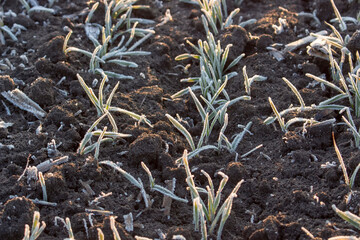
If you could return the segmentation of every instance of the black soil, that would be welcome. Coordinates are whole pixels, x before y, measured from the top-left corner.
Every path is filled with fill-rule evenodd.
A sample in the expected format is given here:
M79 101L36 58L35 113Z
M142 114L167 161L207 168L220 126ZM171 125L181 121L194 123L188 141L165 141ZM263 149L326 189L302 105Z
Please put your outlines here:
M164 214L161 193L150 191L147 174L141 167L141 161L149 167L157 184L165 186L167 180L176 179L175 195L191 200L185 180L185 169L176 165L175 160L182 156L184 149L190 149L186 140L171 124L164 114L178 115L194 124L188 128L194 138L201 133L201 120L192 99L186 96L182 99L171 101L169 96L188 86L179 79L200 75L197 61L174 61L177 55L193 51L186 41L196 42L206 37L201 21L201 12L198 7L173 0L165 0L161 9L151 0L140 1L152 7L148 10L134 11L135 16L155 20L155 34L141 45L141 49L153 53L148 56L129 58L138 64L139 68L119 68L108 66L123 74L133 76L134 80L122 80L111 104L147 116L154 128L141 124L122 114L114 114L119 131L133 136L101 145L99 159L120 163L122 168L141 180L154 203L147 210L137 188L117 172L104 165L97 166L92 153L85 155L76 154L79 143L90 126L97 118L96 110L79 84L75 74L80 73L90 87L95 78L101 80L101 76L88 73L89 59L78 53L63 54L62 46L69 27L74 31L68 45L92 50L94 45L86 38L83 26L86 16L81 11L87 7L86 1L60 1L55 4L56 14L33 14L29 17L21 14L22 6L15 1L5 0L1 4L5 12L12 10L18 17L6 16L3 22L10 27L15 23L24 25L28 30L18 35L19 41L15 43L6 37L6 46L0 46L1 60L7 58L14 67L0 71L0 92L18 88L41 106L48 114L41 120L13 105L1 96L0 117L3 121L13 123L9 128L0 128L1 144L14 146L14 148L0 147L0 239L22 239L25 224L31 225L34 211L38 211L47 226L39 239L63 239L69 236L62 223L54 224L55 217L70 218L75 239L97 239L97 227L103 230L106 239L113 239L108 216L103 214L89 214L88 209L111 211L113 216L117 216L116 225L122 240L133 239L137 236L159 238L159 230L169 239L180 233L188 239L201 239L201 234L195 231L192 222L192 204L173 201L169 217ZM229 125L225 134L229 137L243 130L236 125L245 125L252 120L251 135L247 134L236 150L241 155L263 143L262 148L235 162L235 155L225 151L206 151L189 161L197 185L206 188L207 182L200 170L204 170L212 176L216 188L221 179L216 173L220 170L229 176L229 181L224 190L222 200L226 198L238 181L245 179L234 200L232 211L223 231L222 239L274 240L279 239L310 239L300 228L304 227L320 240L334 236L357 234L354 228L336 215L331 207L334 203L338 208L359 214L359 198L354 195L350 203L346 205L346 198L349 192L344 180L332 142L333 131L350 175L360 162L359 150L352 146L352 134L339 124L308 128L306 134L302 135L301 126L292 126L285 135L276 121L273 125L264 125L264 119L273 114L267 98L272 98L278 109L285 109L291 104L297 104L297 99L282 79L286 77L299 89L307 105L316 104L333 95L328 91L322 91L319 86L309 87L310 80L305 73L330 75L328 62L307 55L305 46L284 55L284 60L277 61L266 48L274 43L287 44L304 36L308 33L330 28L324 22L335 17L329 1L280 0L276 1L255 0L242 3L240 12L235 18L236 24L239 16L243 16L243 21L254 18L257 22L244 28L234 26L220 32L216 39L221 40L222 48L231 43L229 59L233 59L242 53L247 54L232 70L240 74L230 80L226 88L231 98L245 95L242 68L246 65L249 77L257 74L267 76L267 81L254 83L251 90L251 101L239 101L228 109ZM51 158L57 159L68 155L69 162L49 168L44 174L49 202L56 203L57 207L33 203L33 199L43 199L39 181L29 180L27 174L19 180L26 166L35 166ZM335 1L342 15L355 17L360 8L358 2ZM341 116L335 112L309 112L305 117L325 120L334 117L341 122ZM276 35L271 25L278 24L278 17L285 18L289 25L282 34ZM315 9L322 25L318 27L311 19L297 16L299 12L313 12ZM130 213L134 215L134 231L128 232L125 228L123 216ZM174 20L157 27L168 8ZM48 153L47 146L54 139L58 147L55 153ZM357 25L349 25L343 35L356 33ZM352 40L351 51L359 50L359 40ZM188 75L177 65L191 64ZM327 162L335 162L337 167L321 168ZM112 192L109 196L102 198L96 203L92 202L96 197ZM94 193L87 192L82 183L87 183ZM228 11L234 10L235 5L228 0ZM110 78L110 91L114 87L117 81ZM215 136L210 141L216 142L219 126L214 131ZM101 24L103 15L93 17ZM353 190L358 190L358 176ZM27 55L28 62L23 60L20 55ZM5 104L9 109L9 116Z

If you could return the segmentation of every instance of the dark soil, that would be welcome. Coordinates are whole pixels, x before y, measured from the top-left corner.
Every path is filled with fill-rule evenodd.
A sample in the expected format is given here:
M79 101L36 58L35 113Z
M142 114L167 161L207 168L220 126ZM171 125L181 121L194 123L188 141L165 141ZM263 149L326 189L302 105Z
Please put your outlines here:
M88 73L89 59L74 51L65 56L61 47L67 33L65 26L74 31L68 45L93 50L93 45L85 36L83 25L86 15L80 13L87 7L86 0L60 1L55 4L56 14L33 14L30 18L20 14L22 8L16 1L4 0L1 4L5 12L9 10L18 13L17 17L5 17L4 22L10 27L17 22L28 28L18 36L19 43L6 38L6 46L0 46L1 59L8 58L14 67L0 72L0 92L18 88L41 106L48 114L39 121L35 116L16 107L1 96L0 117L3 121L14 123L9 128L0 128L1 144L14 145L14 149L0 148L0 239L22 239L25 224L31 225L34 211L39 211L47 227L38 239L63 239L69 236L63 224L54 225L54 217L70 218L75 239L97 239L97 228L101 228L107 239L113 239L108 216L100 214L90 215L85 209L107 210L117 217L116 225L122 239L133 239L137 236L159 238L159 230L169 239L180 233L188 239L201 239L201 233L195 232L192 222L192 204L173 201L169 218L164 213L161 193L150 191L147 176L140 163L146 163L158 184L165 186L167 181L176 178L175 194L183 198L191 199L185 180L185 169L176 165L175 160L182 156L184 149L189 149L187 141L168 121L164 114L176 115L193 120L194 126L189 130L195 137L201 134L201 120L192 99L187 96L180 100L169 101L170 96L188 85L178 81L186 77L199 75L198 61L174 61L178 54L194 51L185 41L195 42L206 37L201 21L201 12L198 7L173 0L165 0L162 8L157 8L151 0L140 1L152 7L148 10L134 11L135 16L151 19L159 23L168 8L174 20L161 26L153 26L156 33L141 46L142 50L153 52L149 56L131 57L140 67L117 69L120 73L133 76L135 80L121 80L111 105L146 115L155 127L135 124L134 120L124 115L115 114L120 132L132 134L132 137L100 145L100 159L121 163L122 168L143 182L154 204L146 210L143 200L137 202L139 190L117 172L103 165L98 167L92 155L77 155L77 148L86 131L97 118L96 110L77 81L76 74L80 73L90 87L97 75ZM299 89L307 105L316 104L332 95L329 91L323 91L318 87L307 87L311 81L304 73L330 75L328 62L306 55L306 45L286 55L283 61L277 61L265 48L274 43L287 44L306 35L306 31L315 32L330 28L323 22L335 17L329 1L281 0L277 1L251 0L242 2L240 13L234 19L243 16L243 21L254 18L259 21L245 28L231 27L221 32L216 38L221 40L223 49L229 43L233 44L229 58L234 58L244 52L246 56L233 70L240 74L230 80L226 89L231 98L246 95L241 70L246 64L249 77L257 74L267 76L267 81L253 83L250 101L241 101L229 108L229 126L225 134L229 137L241 131L237 126L252 121L251 134L246 135L236 151L241 155L263 143L263 148L235 162L235 155L227 152L206 151L189 161L197 185L206 188L207 182L200 170L204 170L212 176L216 188L221 180L216 173L220 170L229 176L229 181L224 190L223 201L241 178L245 180L234 200L231 214L224 228L222 239L274 240L279 239L310 239L300 228L307 228L316 238L323 239L340 235L358 235L354 228L335 214L330 205L359 214L359 198L354 195L350 204L345 204L348 192L340 167L321 168L322 164L334 162L339 166L331 138L333 131L350 175L360 161L360 152L351 144L352 136L344 127L336 125L309 128L303 137L294 126L285 135L276 123L264 126L263 120L273 114L268 101L269 96L281 111L298 100L281 78L286 77ZM69 162L51 168L44 174L49 202L57 203L57 207L32 203L31 199L43 199L39 181L28 180L26 175L18 181L27 164L34 166L51 158L55 159L68 155ZM335 1L342 15L355 17L360 8L356 0L351 4L341 0ZM278 17L286 18L289 26L281 35L275 35L271 24L278 24ZM306 117L328 119L334 117L341 119L337 112L311 112ZM322 24L319 28L311 19L296 16L300 11L312 13L315 9ZM134 215L134 231L128 232L125 228L123 216L130 213ZM56 153L48 153L47 147L53 138L58 145ZM176 65L184 65L191 63L188 75ZM359 41L352 41L351 51L359 50ZM358 26L349 25L346 35L354 33ZM91 202L97 197L112 192L109 196L100 199L98 203ZM94 193L85 190L83 182L88 183ZM108 83L113 88L117 81L111 79ZM229 12L236 7L229 0ZM93 18L101 23L103 14ZM21 59L21 55L27 55L28 63ZM5 105L9 108L11 115L7 114ZM39 125L43 125L41 132L37 132ZM354 190L358 189L358 176Z

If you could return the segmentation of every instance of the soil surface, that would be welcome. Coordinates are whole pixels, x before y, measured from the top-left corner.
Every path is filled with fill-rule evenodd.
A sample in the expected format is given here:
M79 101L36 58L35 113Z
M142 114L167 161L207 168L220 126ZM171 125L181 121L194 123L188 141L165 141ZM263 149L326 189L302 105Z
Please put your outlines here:
M199 62L195 60L175 61L177 55L194 50L185 41L195 42L206 39L199 7L174 0L164 0L161 8L150 0L137 1L142 4L150 5L150 9L133 11L135 17L150 19L157 22L152 26L156 33L142 44L138 50L150 51L151 55L127 58L139 64L137 68L121 68L115 65L106 66L107 70L114 70L121 74L133 76L132 80L121 80L111 105L147 115L154 128L138 123L124 114L114 114L119 131L133 136L100 145L99 160L115 162L134 177L141 179L152 202L152 207L146 208L138 189L119 173L104 165L97 166L93 153L82 155L77 153L80 141L97 116L96 109L87 96L76 77L78 72L90 87L95 78L101 80L101 76L89 73L89 58L75 51L65 55L61 49L69 28L74 30L68 44L91 51L95 48L84 32L87 3L81 0L56 2L54 6L55 14L36 13L29 16L22 14L23 8L18 1L4 0L1 4L5 12L10 10L18 16L5 16L3 20L10 28L17 23L28 28L18 35L19 42L14 42L6 36L6 45L0 46L1 58L5 64L8 58L13 67L1 70L0 92L18 88L45 110L46 116L39 119L32 114L18 108L1 96L0 119L14 125L0 129L0 239L22 239L25 224L31 225L34 211L38 211L47 226L38 239L65 239L68 234L63 224L53 222L56 216L70 219L75 239L97 239L97 227L103 230L106 239L113 239L109 216L117 216L116 225L122 240L134 239L138 236L159 239L162 232L167 240L181 234L187 239L201 239L201 233L194 231L191 201L184 203L173 200L169 216L162 207L163 194L150 191L147 173L141 168L141 161L148 166L157 184L165 186L169 180L176 179L175 195L192 200L185 181L186 175L184 166L177 166L175 162L189 146L182 134L172 126L164 114L178 115L191 123L188 128L196 142L201 133L202 123L193 101L189 96L170 101L171 95L190 85L179 81L183 78L200 75ZM284 59L279 61L265 48L275 43L284 45L321 30L332 31L324 22L336 17L329 1L281 0L277 1L251 0L242 2L235 24L242 15L244 21L254 18L257 22L243 28L232 26L222 31L216 36L223 48L231 42L230 60L245 52L245 56L232 70L239 74L230 79L226 89L231 98L246 95L242 70L245 65L249 76L257 74L269 77L266 81L254 83L251 88L251 100L237 102L228 109L229 123L225 135L229 137L242 131L240 126L252 121L253 125L237 148L240 156L262 143L264 147L235 162L235 155L225 150L218 151L208 150L188 161L197 185L203 187L208 184L201 170L205 170L213 179L216 189L222 178L216 172L221 171L230 177L223 191L222 202L228 196L238 181L245 179L233 203L231 214L224 227L222 239L274 240L279 239L311 239L301 228L307 228L318 240L341 235L358 235L355 228L341 219L331 208L333 203L341 210L348 210L358 215L360 197L356 193L360 179L356 178L350 203L345 202L349 193L332 142L333 131L350 176L360 161L360 151L354 147L352 134L341 123L341 116L335 111L305 113L305 117L322 120L336 118L338 123L317 127L308 127L303 135L301 125L291 126L287 133L282 132L277 122L267 126L262 122L273 113L268 101L269 96L281 111L292 104L297 105L298 101L281 77L286 77L298 88L307 105L316 104L334 95L331 91L309 85L312 81L305 73L330 76L329 62L307 55L305 45L284 55ZM32 167L50 159L57 159L68 156L68 161L44 171L48 200L57 206L42 205L32 200L44 198L40 182L30 178L29 170L21 177L27 166ZM342 16L355 17L360 8L358 2L335 1ZM282 34L275 34L272 25L277 24L279 17L286 19L288 26ZM123 215L133 214L134 231L126 231ZM296 13L316 11L322 25ZM103 25L104 10L99 7L92 21ZM118 81L110 78L105 87L107 96ZM167 9L171 11L172 21L159 25ZM350 23L343 35L351 35L360 27ZM215 145L220 128L216 126L210 142ZM56 151L48 151L48 145L55 142ZM228 12L237 6L228 0ZM322 168L327 163L335 163L333 167ZM181 66L191 64L186 73ZM38 1L44 6L48 1ZM93 88L97 95L98 85ZM106 126L107 121L98 126Z

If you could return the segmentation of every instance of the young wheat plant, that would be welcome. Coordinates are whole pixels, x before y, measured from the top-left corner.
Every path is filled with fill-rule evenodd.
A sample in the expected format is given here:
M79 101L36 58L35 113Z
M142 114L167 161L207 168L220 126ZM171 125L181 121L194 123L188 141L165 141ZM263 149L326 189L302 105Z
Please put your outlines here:
M92 124L86 133L80 144L78 151L79 154L85 154L90 152L96 149L96 155L95 153L96 160L99 153L99 147L101 143L108 141L113 141L113 139L118 138L130 137L132 135L120 133L119 134L117 125L114 118L111 113L113 112L117 112L125 114L131 117L139 122L144 122L152 128L151 122L143 115L139 115L133 112L117 107L112 107L111 102L116 90L119 85L119 81L116 85L111 92L104 105L104 97L103 90L105 83L107 80L107 76L103 73L103 78L100 84L98 95L98 97L95 95L93 90L89 88L81 76L78 74L77 76L80 83L83 88L93 104L96 107L99 118ZM105 117L107 117L112 127L112 131L108 131L105 127L103 131L99 130L94 130L96 127ZM98 142L86 146L90 143L92 136L99 136Z
M360 162L354 171L351 177L352 178L349 178L345 164L339 149L337 146L334 135L334 133L332 133L333 140L333 144L339 161L340 163L341 168L343 172L345 183L348 187L351 195L352 191L352 189L354 185L356 177L357 174L360 168Z
M53 14L55 13L55 10L50 8L45 7L38 5L37 1L31 1L23 0L19 0L19 1L23 6L28 14L30 14L34 12L45 12ZM53 6L54 0L49 0L49 7ZM31 6L32 5L34 6Z
M296 117L291 119L286 122L285 121L283 117L283 116L292 112L301 112L314 110L314 106L306 106L304 101L300 93L297 89L288 79L284 78L282 78L284 82L288 85L293 92L297 98L301 106L297 107L292 107L292 105L288 108L280 112L277 109L270 96L268 99L275 116L273 117L269 117L263 121L266 124L270 124L276 121L277 120L278 121L282 131L287 132L290 125L301 122L306 123L304 124L310 123L314 123L318 122L312 119L302 118Z
M32 226L31 231L29 226L27 223L25 226L24 238L21 240L36 240L40 235L42 233L46 226L45 221L41 222L41 227L40 224L40 214L37 210L36 212L35 210L33 218L33 222Z
M210 33L210 28L216 36L219 32L219 31L233 24L233 20L234 16L240 12L239 8L234 9L228 16L228 10L227 5L225 0L180 0L180 1L193 4L195 5L199 5L203 14L202 16L202 20L206 33ZM221 28L219 30L218 26Z
M5 33L13 40L11 41L17 42L18 40L17 38L10 28L4 24L3 20L2 20L0 16L0 46L6 44L5 37Z
M207 41L198 40L198 46L196 46L189 41L186 42L198 53L196 54L189 54L187 53L179 55L174 59L178 61L187 59L192 58L200 61L200 65L201 77L192 77L180 80L181 82L185 82L194 83L192 90L200 89L202 94L206 99L210 100L218 91L227 78L229 80L238 74L235 72L231 72L227 73L231 68L238 64L238 63L246 54L242 54L236 58L228 65L227 64L228 55L230 50L231 44L228 44L224 50L221 47L220 41L215 42L214 36L210 33L207 37ZM177 98L189 92L186 88L173 95L172 94L172 98ZM228 94L224 90L223 93L228 101L229 99Z
M123 57L149 55L151 52L143 51L134 51L138 47L155 33L153 30L149 29L137 28L138 23L152 24L155 22L148 20L135 18L131 18L132 9L141 8L146 8L146 6L139 5L133 6L136 1L123 1L125 0L118 1L112 0L109 4L107 0L104 1L105 7L105 24L102 26L96 23L90 23L91 19L99 4L97 1L92 7L85 22L85 28L88 37L92 42L95 48L92 52L75 47L68 47L67 44L73 31L69 31L64 41L63 50L65 54L72 52L79 52L90 58L89 67L91 72L100 74L104 72L110 77L121 79L133 79L133 77L110 71L103 70L107 64L114 64L123 67L139 67L135 62L124 60ZM101 35L101 44L98 40L98 35L93 33L98 31ZM135 42L135 37L139 37L141 38ZM126 40L125 38L126 34L130 37Z
M217 191L215 195L215 190L211 176L204 171L201 172L206 176L209 184L206 188L196 187L194 179L189 167L187 150L185 150L182 159L185 170L187 175L186 182L190 190L191 197L193 201L193 223L195 227L195 231L198 231L200 226L202 236L202 240L206 240L208 235L214 233L217 227L217 240L220 240L223 228L231 212L233 201L240 187L244 180L239 181L221 206L220 205L222 191L224 188L228 180L228 176L221 172L217 172L222 178ZM207 194L207 205L202 199L199 193L203 193Z
M139 188L145 203L145 207L147 208L151 206L151 202L146 192L143 184L141 179L139 178L137 179L127 172L114 163L110 161L102 161L98 164L107 165L113 168L119 172L129 181L135 186ZM157 184L155 184L155 180L152 176L151 172L146 165L142 162L141 164L146 173L148 174L150 187L151 191L157 191L175 200L186 203L189 202L185 199L181 198L177 196L169 190Z

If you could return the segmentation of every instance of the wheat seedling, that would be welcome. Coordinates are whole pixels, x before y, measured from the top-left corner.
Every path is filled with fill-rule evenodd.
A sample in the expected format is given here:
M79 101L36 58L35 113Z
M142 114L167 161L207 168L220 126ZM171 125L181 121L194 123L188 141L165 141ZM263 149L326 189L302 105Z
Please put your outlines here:
M114 239L115 240L121 240L120 236L116 228L115 223L115 219L112 215L110 218L110 226L113 233Z
M300 122L311 123L316 123L318 122L312 119L311 119L296 117L291 119L287 122L285 123L283 116L289 113L294 112L301 112L310 111L316 109L316 107L314 106L306 106L304 101L300 93L297 89L290 81L285 78L282 78L284 82L288 85L297 98L300 104L300 107L292 107L292 105L288 108L280 112L277 109L270 96L268 99L271 107L275 115L275 117L269 117L263 121L266 124L270 124L277 120L278 120L280 127L283 132L287 132L290 125Z
M39 179L39 183L40 182L43 194L43 200L47 202L47 193L46 189L45 180L43 176L42 172L40 172L38 173L39 177L38 175Z
M224 116L228 107L232 105L241 100L251 100L251 96L242 96L235 98L231 100L225 99L218 99L221 93L224 93L225 97L227 97L225 90L226 85L228 80L225 77L225 82L218 88L214 95L208 94L208 100L202 95L199 96L205 103L207 107L203 107L199 100L193 92L189 86L188 91L195 103L197 109L201 117L203 122L205 123L206 114L209 114L208 121L213 121L212 126L215 122L212 120L216 117L220 124L223 124L224 120ZM206 136L208 137L210 133ZM210 131L211 133L211 127Z
M233 60L230 64L226 66L227 61L229 52L232 45L228 44L225 49L221 49L220 41L216 42L213 35L210 33L207 37L207 41L198 40L198 46L196 46L189 41L186 42L193 48L194 48L197 54L187 54L189 53L181 54L174 59L178 61L191 58L196 59L200 61L201 77L192 77L180 80L181 82L185 82L194 83L191 90L201 89L202 95L208 99L212 98L225 81L227 78L228 80L237 75L237 72L233 72L225 73L228 71L238 63L246 54L242 54ZM177 98L187 93L187 89L184 89L175 94L170 97ZM226 91L222 92L229 101Z
M227 11L227 5L225 0L197 0L197 1L201 8L202 14L203 12L202 19L202 20L205 30L206 33L210 33L209 25L216 36L219 32L219 30L217 26L220 26L220 30L224 30L223 29L230 26L233 22L233 17L241 10L238 8L234 9L228 16Z
M187 176L186 181L190 190L192 201L193 199L193 223L195 226L195 231L198 231L200 226L202 233L202 239L206 240L208 234L212 234L215 230L215 229L218 224L217 236L217 240L220 240L223 228L231 212L233 200L237 195L236 194L244 180L239 181L224 202L220 207L221 194L228 180L228 176L221 172L217 172L222 178L216 194L215 193L213 182L210 176L204 171L202 172L207 178L209 184L206 189L196 186L194 179L189 167L187 150L185 150L182 159L185 169ZM207 204L202 200L200 196L199 192L206 193L208 198ZM206 229L209 227L209 230Z
M194 141L191 135L182 124L170 115L166 113L166 116L176 129L178 129L184 136L188 142L191 148L191 152L189 154L189 159L197 155L201 152L207 150L213 149L214 150L218 149L216 146L212 145L208 145L202 146L203 140L204 139L206 130L205 131L203 130L201 138L198 145L196 147ZM208 121L204 121L204 129L208 129ZM181 164L181 158L180 158L176 160L176 163Z
M10 28L4 24L3 20L0 17L0 43L1 45L5 45L6 44L5 37L4 33L5 33L15 42L19 41L18 40L17 38Z
M29 1L29 2L26 0L19 0L19 1L23 6L28 14L30 14L34 12L45 12L53 14L55 13L55 10L50 8L42 7L44 6L39 6L37 3L37 1ZM49 6L51 7L53 3L53 1L49 1ZM31 4L33 5L31 8Z
M103 233L101 229L99 228L97 228L98 236L98 240L105 240L104 234Z
M36 212L35 210L33 218L33 222L31 230L32 231L30 233L30 228L28 224L25 225L25 227L24 238L21 240L36 240L40 235L43 231L45 229L46 225L44 221L41 222L41 228L40 225L40 214L37 210ZM31 233L31 236L30 234Z
M332 208L336 213L339 216L344 220L354 226L355 228L360 229L360 217L348 211L344 211L346 212L339 210L333 203ZM356 240L360 239L355 236L335 236L337 237L332 237L327 240Z
M59 226L58 225L57 221L61 221L64 225L68 233L69 236L70 237L63 240L75 240L73 231L71 226L71 222L69 218L67 216L65 220L63 218L56 216L54 222L55 220L55 226Z
M218 99L219 95L223 92L227 83L227 76L224 82L217 90L213 96L209 95L209 100L202 96L200 96L202 100L206 103L206 107L203 106L190 87L188 87L188 91L193 99L195 103L197 109L202 119L203 124L203 128L198 142L196 146L192 137L185 127L180 124L177 120L168 114L165 115L175 127L184 135L188 142L192 150L189 154L189 158L195 156L202 151L210 149L218 149L218 147L211 145L207 145L203 146L204 143L207 144L211 133L216 123L218 122L222 125L224 124L227 108L233 104L241 100L248 100L252 99L248 96L241 96L231 100ZM237 146L240 141L235 140L234 144ZM177 163L181 163L181 158L176 160ZM228 94L224 94L225 96Z
M135 186L139 188L145 203L145 207L147 208L151 206L151 202L146 192L142 182L140 178L137 179L127 172L114 163L110 161L102 161L98 164L102 164L107 165L113 168L119 172L129 181ZM142 166L148 175L150 184L150 187L152 191L157 191L175 200L180 201L186 203L187 201L188 200L184 199L178 197L170 191L167 189L159 185L155 184L155 180L154 180L150 171L144 163L142 163Z
M263 81L267 80L267 77L259 75L255 75L250 78L248 76L246 70L246 66L244 66L243 69L244 84L246 93L249 95L251 95L251 86L253 82L256 82Z
M334 2L334 0L330 0L331 3L336 16L338 23L339 21L339 26L342 31L346 31L347 29L347 27L344 21L343 20L341 15L336 6Z
M231 143L224 133L228 124L228 115L226 112L224 119L224 123L220 131L218 141L218 149L222 149L223 148L227 149L230 153L235 153L235 160L236 162L238 158L238 154L236 151L237 148L240 143L244 137L246 133L251 133L249 130L252 125L252 122L250 122L245 126L243 131L240 133L234 135L233 138L234 138L232 142ZM223 142L225 142L225 145L223 145Z
M344 176L345 183L348 187L350 191L351 192L354 185L356 176L360 168L360 162L354 171L350 179L349 178L345 164L339 149L338 148L335 140L334 133L332 135L333 139L333 143L335 150L336 153Z
M353 134L355 147L360 148L360 127L358 130L353 119L351 115L350 110L348 107L346 107L339 112L341 115L345 110L346 112L347 118L344 116L342 116L342 118L345 123L349 128L349 129L352 133Z
M348 222L355 227L360 230L360 217L355 215L348 211L344 212L340 210L334 205L332 205L333 210L342 218L346 221Z
M148 20L135 18L131 18L132 8L145 8L146 6L139 5L135 6L131 6L137 1L116 1L114 0L109 2L104 0L105 8L105 21L104 26L94 23L95 24L90 23L91 19L99 4L95 3L91 9L85 22L85 29L88 37L96 47L92 52L75 47L67 47L68 41L73 31L69 32L64 42L63 49L64 53L66 54L72 51L81 53L90 58L89 67L91 72L95 73L100 73L105 72L108 76L120 79L133 79L133 77L109 71L104 71L100 65L115 64L122 67L135 67L139 66L134 62L121 59L128 56L140 56L149 55L151 52L141 51L133 51L155 33L153 30L149 29L136 28L139 23L151 24L155 22ZM98 40L98 34L93 34L93 32L101 32L101 44ZM125 34L130 34L129 38L125 41ZM140 37L140 39L134 42L135 37ZM120 14L121 16L117 19Z
M269 117L263 121L266 124L270 124L277 120L278 120L280 127L283 132L288 132L289 127L294 124L297 123L303 123L303 129L305 129L308 124L314 126L317 124L323 124L334 123L336 119L331 119L325 120L321 122L317 121L312 118L308 119L309 118L296 117L289 119L286 123L282 116L288 113L293 112L308 111L318 109L316 105L309 107L302 108L300 107L292 107L292 104L289 108L279 112L278 111L275 105L270 97L268 99L271 107L275 115L275 117Z
M359 54L357 54L355 62L352 61L351 53L348 53L348 57L350 69L346 76L342 73L342 69L339 63L333 58L332 54L329 55L330 62L334 83L327 80L318 77L308 73L305 75L335 90L338 94L320 103L315 107L318 109L329 109L340 110L347 106L343 105L333 104L343 99L347 99L350 107L354 112L356 117L360 117L360 95L359 90L360 82L359 84L360 72L360 61ZM335 83L337 83L340 85L338 87ZM328 52L331 53L331 51Z
M81 53L90 58L89 67L91 72L100 74L103 72L107 75L115 78L122 79L133 79L133 77L109 71L106 71L101 68L100 64L105 65L111 63L124 67L139 67L136 63L129 61L123 60L122 57L127 56L140 56L149 55L151 52L141 51L132 51L152 35L154 32L152 31L139 40L130 47L129 45L134 37L135 28L133 28L130 38L124 45L113 48L109 50L108 45L111 37L104 38L101 45L98 41L95 45L95 49L91 52L75 47L67 47L68 41L73 31L69 31L69 32L64 43L63 49L65 54L73 51ZM105 31L103 27L103 36ZM119 43L123 44L123 41Z
M234 16L240 12L239 8L234 9L228 16L228 12L226 1L224 0L179 0L182 2L188 3L190 4L199 5L203 14L202 16L202 20L206 33L210 33L209 25L216 36L219 31L218 26L220 26L220 31L227 27L233 24L233 20ZM237 1L237 5L240 5L242 1Z
M141 164L143 168L146 172L147 173L149 178L150 188L153 191L157 191L163 194L164 195L169 197L175 200L186 203L189 201L186 199L180 198L176 196L176 195L166 188L161 186L157 184L155 184L155 180L152 176L151 172L147 166L146 167L145 163L141 162Z
M109 2L104 0L105 10L104 14L105 18L105 37L111 36L110 42L114 41L125 33L128 33L131 28L131 24L138 22L138 23L143 24L154 24L155 22L151 20L139 18L132 18L131 15L133 9L144 9L149 8L149 6L143 5L133 5L138 0L112 0ZM102 26L96 23L90 23L94 12L98 9L99 2L93 3L93 5L85 21L85 24L91 24L97 26L101 31ZM149 33L150 29L146 29L136 28L136 35L140 36L144 36L144 33Z
M113 131L107 132L108 131L93 130L106 115L108 115L108 112L107 112L99 118L93 123L85 134L84 137L80 143L79 147L77 151L80 154L86 154L96 149L101 143L109 141L113 141L113 139L120 138L130 137L132 135L128 134L124 134ZM90 139L94 136L98 136L102 135L98 142L91 144L89 146L85 146L92 140ZM107 138L102 138L105 136Z
M99 145L104 142L111 141L116 138L130 137L132 135L120 133L119 134L117 125L114 118L110 112L117 112L125 114L131 117L139 122L144 122L152 128L151 122L143 115L139 115L133 112L117 107L112 107L111 105L112 99L119 85L119 81L111 92L104 105L104 97L103 90L105 83L108 79L106 75L107 74L103 74L103 78L100 84L99 90L98 97L95 95L93 90L89 88L81 76L77 73L78 80L93 104L96 107L99 118L94 122L88 130L81 142L79 146L78 153L81 154L85 154L90 152L96 150L95 155L97 159L99 152ZM112 131L107 131L94 130L95 128L106 115L112 127ZM91 140L92 136L99 136L98 142L97 142L86 147L86 146Z

